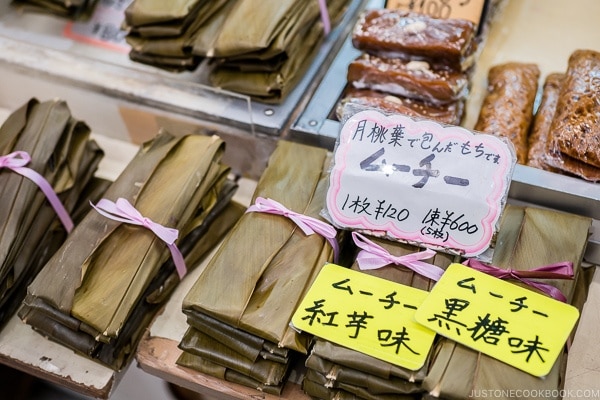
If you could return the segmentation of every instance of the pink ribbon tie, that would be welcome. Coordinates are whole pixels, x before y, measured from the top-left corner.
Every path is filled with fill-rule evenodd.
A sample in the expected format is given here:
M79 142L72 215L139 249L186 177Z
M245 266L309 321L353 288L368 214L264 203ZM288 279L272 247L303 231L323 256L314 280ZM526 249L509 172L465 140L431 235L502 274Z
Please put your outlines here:
M150 230L160 239L167 244L172 256L177 271L180 279L184 277L187 272L183 256L175 243L178 237L179 233L178 229L169 228L159 224L144 216L127 200L123 198L118 198L116 202L105 199L98 201L97 205L91 204L94 209L102 215L113 220L125 223L142 226Z
M331 24L327 7L326 0L318 0L319 4L320 11L321 17L324 27L324 31L325 35L329 34L331 30Z
M246 212L258 212L285 216L291 220L307 235L311 235L317 233L326 239L331 245L334 251L334 261L337 262L339 254L339 246L336 239L337 233L336 229L332 226L315 218L298 213L288 209L280 203L272 199L266 199L261 197L257 197L254 204L249 207Z
M362 249L358 254L356 258L360 269L367 270L377 269L391 264L404 266L419 274L435 281L439 280L445 271L442 268L422 261L422 260L432 258L436 254L434 250L429 249L419 252L402 256L395 256L390 254L387 250L356 232L352 232L352 236L355 244Z
M30 155L24 151L16 151L4 156L0 156L0 169L7 168L33 181L43 192L53 208L68 233L72 231L74 225L70 217L68 212L63 205L58 196L48 181L40 174L34 170L25 166L31 161Z
M524 283L529 286L536 288L556 299L563 302L568 301L559 289L549 284L533 281L530 278L547 279L573 279L573 266L572 262L565 261L544 266L529 270L502 269L495 266L484 264L475 259L467 259L463 264L479 271L501 279L514 279Z

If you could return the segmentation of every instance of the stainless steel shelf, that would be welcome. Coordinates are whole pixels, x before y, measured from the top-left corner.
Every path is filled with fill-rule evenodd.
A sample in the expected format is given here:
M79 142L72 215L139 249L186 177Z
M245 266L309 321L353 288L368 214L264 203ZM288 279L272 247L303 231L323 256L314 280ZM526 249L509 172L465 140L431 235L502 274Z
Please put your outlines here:
M28 76L37 76L72 87L99 93L186 116L244 129L251 133L278 136L287 128L298 107L304 105L341 46L350 28L354 23L360 10L364 8L366 0L351 0L342 20L323 41L306 73L281 104L271 105L252 100L247 96L211 87L207 82L208 63L204 62L193 72L173 73L130 61L126 54L76 41L63 34L67 21L53 16L34 13L21 13L10 7L9 1L1 1L0 6L0 68L19 71Z

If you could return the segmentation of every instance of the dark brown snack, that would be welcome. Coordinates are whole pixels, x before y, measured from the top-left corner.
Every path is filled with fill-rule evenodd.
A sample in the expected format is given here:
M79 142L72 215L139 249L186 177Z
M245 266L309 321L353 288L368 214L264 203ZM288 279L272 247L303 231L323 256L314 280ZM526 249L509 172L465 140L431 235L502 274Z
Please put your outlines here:
M548 165L561 171L566 174L575 176L591 182L600 182L600 168L598 168L562 153L548 151L544 156L544 162Z
M364 53L348 65L347 81L358 89L370 89L438 104L450 103L465 97L468 91L469 78L467 72L458 72L444 68L437 68L424 61L406 61L395 58L383 58Z
M565 79L558 99L557 108L551 127L556 147L563 153L573 158L596 167L600 167L600 53L592 50L577 50L570 55Z
M474 22L461 19L438 19L422 14L390 9L373 9L363 12L353 30L352 41L354 47L365 52L385 57L418 60L424 59L443 63L462 70L468 69L474 62L473 55L477 47L475 39L476 29Z
M376 108L387 114L402 114L414 117L432 120L446 124L455 125L459 125L464 115L464 110L465 104L463 99L455 102L442 105L437 105L413 99L392 95L387 93L364 89L356 89L350 88L345 94L338 107L337 112L338 119L342 119L340 115L344 105L348 103L358 104L370 108Z
M528 141L529 147L527 161L527 165L535 168L547 170L554 172L559 172L560 170L547 164L546 161L546 156L550 127L555 113L559 95L563 80L565 75L561 73L552 73L547 76L544 82L541 100L538 108L534 117Z
M518 164L525 164L528 152L528 133L533 117L533 107L537 91L540 74L539 68L536 64L512 62L492 66L488 73L488 80L487 93L484 98L478 119L473 130L508 138L515 146Z

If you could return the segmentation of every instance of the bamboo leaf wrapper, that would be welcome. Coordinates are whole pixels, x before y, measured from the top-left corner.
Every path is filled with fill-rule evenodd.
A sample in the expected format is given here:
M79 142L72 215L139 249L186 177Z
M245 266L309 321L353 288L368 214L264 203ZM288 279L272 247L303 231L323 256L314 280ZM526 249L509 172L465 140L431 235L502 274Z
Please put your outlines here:
M306 353L310 342L310 336L291 329L289 323L296 308L323 265L333 259L333 248L325 238L317 234L307 235L287 217L260 212L247 212L240 219L184 298L182 308L187 317L190 328L179 346L184 351L177 364L192 368L268 392L280 393L294 353ZM280 203L293 212L322 220L319 214L324 205L331 154L325 150L280 140L253 194L252 203L258 198L271 199ZM216 364L223 368L217 372L206 366Z
M160 298L156 292L174 273L167 246L149 230L111 220L90 209L73 234L50 260L29 287L27 296L19 313L23 320L50 337L92 358L102 355L99 360L118 370L128 361L132 348L128 336L136 336L149 320L144 318L149 312L136 315L143 311L148 298ZM205 238L214 245L219 238L209 234L199 237L190 234L204 224L209 224L217 215L211 211L217 207L222 210L222 202L228 202L233 192L231 187L225 185L227 168L219 163L225 144L216 136L189 135L177 138L164 131L143 146L118 178L107 190L105 195L107 199L126 198L144 216L159 224L177 229L181 235L177 242L183 246L192 235L195 242ZM127 324L132 318L144 323L132 327ZM112 354L108 356L102 352L104 347L111 349ZM122 343L122 348L112 349L116 343ZM227 196L216 195L226 190ZM128 332L125 338L121 338L122 332ZM234 221L225 221L227 227ZM192 244L187 254L194 249Z
M72 116L66 102L59 100L40 102L36 99L31 99L9 116L0 129L0 156L19 151L25 152L32 158L26 167L40 174L49 184L57 195L66 212L75 220L73 214L80 205L85 188L91 181L104 152L90 138L91 131L87 125ZM31 180L7 168L0 170L0 199L4 205L0 211L0 325L6 322L18 307L25 294L25 289L66 236L67 232L57 218L57 213L41 189Z
M578 294L574 291L581 290L579 279L582 274L580 266L588 238L591 219L556 211L508 205L502 217L492 264L505 269L527 270L556 262L569 261L573 263L575 280L542 280L560 289L570 303ZM430 396L449 399L478 398L484 395L487 390L499 389L506 393L510 389L530 390L534 393L560 392L566 354L561 355L548 375L542 379L528 374L504 363L447 339L443 338L438 342L430 372L422 384Z
M306 361L306 366L311 374L307 375L304 389L307 393L318 397L326 394L330 398L334 398L341 391L346 397L352 394L360 398L404 398L419 395L423 393L420 383L426 376L428 369L427 361L420 370L412 371L407 369L328 341L321 338L316 338L314 346ZM419 274L404 266L391 264L375 269L361 270L356 257L350 269L423 290L430 290L436 282ZM391 256L399 257L415 253L421 250L416 246L391 241L375 237L368 237L370 241L386 250ZM452 262L458 261L458 257L438 252L430 262L434 265L443 269L447 268Z
M292 314L316 269L320 269L324 261L332 258L332 251L325 239L317 235L306 236L289 220L283 217L259 213L246 213L228 235L220 248L184 299L183 310L198 311L276 343L280 343L289 329L288 325ZM280 141L270 160L270 164L259 181L253 197L272 198L294 211L318 218L324 202L327 175L324 171L329 164L329 154L324 150ZM293 349L306 352L302 344L288 343ZM252 307L253 302L261 307ZM278 292L286 295L275 296ZM229 295L222 297L226 291ZM265 315L270 316L266 322Z

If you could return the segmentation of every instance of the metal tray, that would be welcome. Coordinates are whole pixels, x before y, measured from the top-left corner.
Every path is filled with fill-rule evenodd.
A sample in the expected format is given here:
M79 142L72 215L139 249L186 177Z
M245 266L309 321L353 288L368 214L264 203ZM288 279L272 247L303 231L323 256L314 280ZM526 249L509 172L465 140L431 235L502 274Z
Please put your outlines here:
M0 68L9 68L74 87L96 92L182 115L240 128L253 133L279 136L288 126L297 108L304 105L331 62L354 23L360 10L364 8L367 0L350 0L342 21L326 37L307 71L295 88L280 105L271 105L253 101L247 96L211 87L207 82L207 63L203 63L194 72L172 73L131 61L125 52L120 52L71 39L64 34L68 21L50 15L19 12L10 6L10 1L0 1Z

